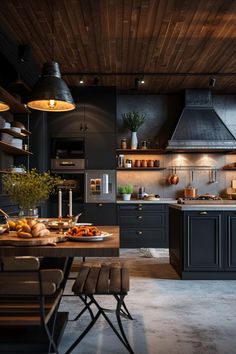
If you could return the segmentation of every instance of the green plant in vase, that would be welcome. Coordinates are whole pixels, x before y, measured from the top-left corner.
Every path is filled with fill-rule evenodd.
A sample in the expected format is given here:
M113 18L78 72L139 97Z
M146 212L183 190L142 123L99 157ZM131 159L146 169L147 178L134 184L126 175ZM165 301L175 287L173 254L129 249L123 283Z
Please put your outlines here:
M145 114L141 114L135 111L131 111L122 114L123 120L125 124L131 132L131 149L137 149L138 145L138 143L137 132L139 128L144 122L146 118L146 116Z
M11 201L19 205L20 211L20 215L31 216L36 216L37 212L37 207L44 201L48 199L50 195L55 191L57 185L60 183L61 179L58 177L51 176L49 172L38 173L36 169L32 169L23 173L14 173L4 174L2 179L3 185L3 191L10 196Z
M121 195L124 201L125 200L130 200L131 196L133 192L133 185L129 184L125 185L122 185L118 186L118 191L119 195Z

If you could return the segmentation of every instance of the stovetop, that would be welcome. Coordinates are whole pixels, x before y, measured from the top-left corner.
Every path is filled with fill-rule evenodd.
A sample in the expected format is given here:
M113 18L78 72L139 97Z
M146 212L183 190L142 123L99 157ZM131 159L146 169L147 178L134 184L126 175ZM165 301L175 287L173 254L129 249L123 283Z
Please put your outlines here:
M206 195L202 196L200 196L196 198L179 198L177 201L178 204L193 205L233 205L231 204L236 205L236 200L223 199L218 196Z
M216 195L201 195L197 197L187 197L179 198L177 202L180 204L212 204L217 203L215 204L222 203L223 205L224 201L222 198Z

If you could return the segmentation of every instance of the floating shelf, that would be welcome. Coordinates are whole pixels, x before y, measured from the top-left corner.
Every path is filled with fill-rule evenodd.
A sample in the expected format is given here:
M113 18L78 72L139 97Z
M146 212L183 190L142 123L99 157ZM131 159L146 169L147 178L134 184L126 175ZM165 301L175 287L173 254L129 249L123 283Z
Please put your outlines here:
M10 106L10 111L14 113L18 113L21 114L28 113L30 112L26 105L25 105L20 102L13 96L7 91L2 87L0 85L0 98Z
M0 130L1 132L9 134L17 138L21 138L22 139L29 136L30 135L30 131L29 133L28 131L24 130L25 133L19 133L11 129L4 128Z
M133 155L140 154L155 154L159 155L160 154L165 154L166 152L165 150L157 149L135 149L137 150L129 149L118 149L116 150L118 154L135 154Z
M124 168L126 167L120 168L119 167L115 170L122 171L161 171L166 169L167 168L155 167L140 167Z
M214 166L171 166L166 169L173 170L185 170L189 171L190 169L190 171L201 170L220 170L217 168L212 167Z
M0 149L6 152L7 153L15 155L34 155L31 152L21 149L15 147L9 144L5 143L1 141L0 142Z

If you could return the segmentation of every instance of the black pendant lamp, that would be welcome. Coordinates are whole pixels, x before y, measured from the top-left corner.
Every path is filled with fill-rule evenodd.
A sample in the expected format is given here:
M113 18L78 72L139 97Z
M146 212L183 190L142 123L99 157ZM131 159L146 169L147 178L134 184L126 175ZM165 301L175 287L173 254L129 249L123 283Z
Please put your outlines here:
M61 75L59 65L57 62L51 61L53 62L48 62L43 65L42 73L41 77L35 85L32 91L29 102L27 104L28 107L37 110L53 112L61 112L70 111L76 108L70 91L67 85L63 79L61 79Z
M9 105L4 102L0 100L0 112L2 112L6 111L10 109Z
M62 112L74 110L76 106L74 103L71 93L67 85L63 79L62 81L59 65L58 63L54 61L54 32L55 26L54 19L56 4L53 2L56 0L52 0L49 4L51 4L51 20L52 26L51 37L52 41L51 45L52 53L52 58L51 62L47 62L43 65L42 74L40 78L33 88L29 101L27 104L28 107L36 110L52 112Z

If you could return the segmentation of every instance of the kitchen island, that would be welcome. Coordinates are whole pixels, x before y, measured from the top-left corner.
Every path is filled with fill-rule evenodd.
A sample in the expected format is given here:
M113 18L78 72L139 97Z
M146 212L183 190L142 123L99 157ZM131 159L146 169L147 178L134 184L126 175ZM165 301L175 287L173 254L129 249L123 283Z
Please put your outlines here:
M182 279L236 279L236 204L225 204L222 200L222 204L217 204L213 205L209 204L201 205L203 204L187 205L173 204L169 206L169 231L170 253L170 262Z

